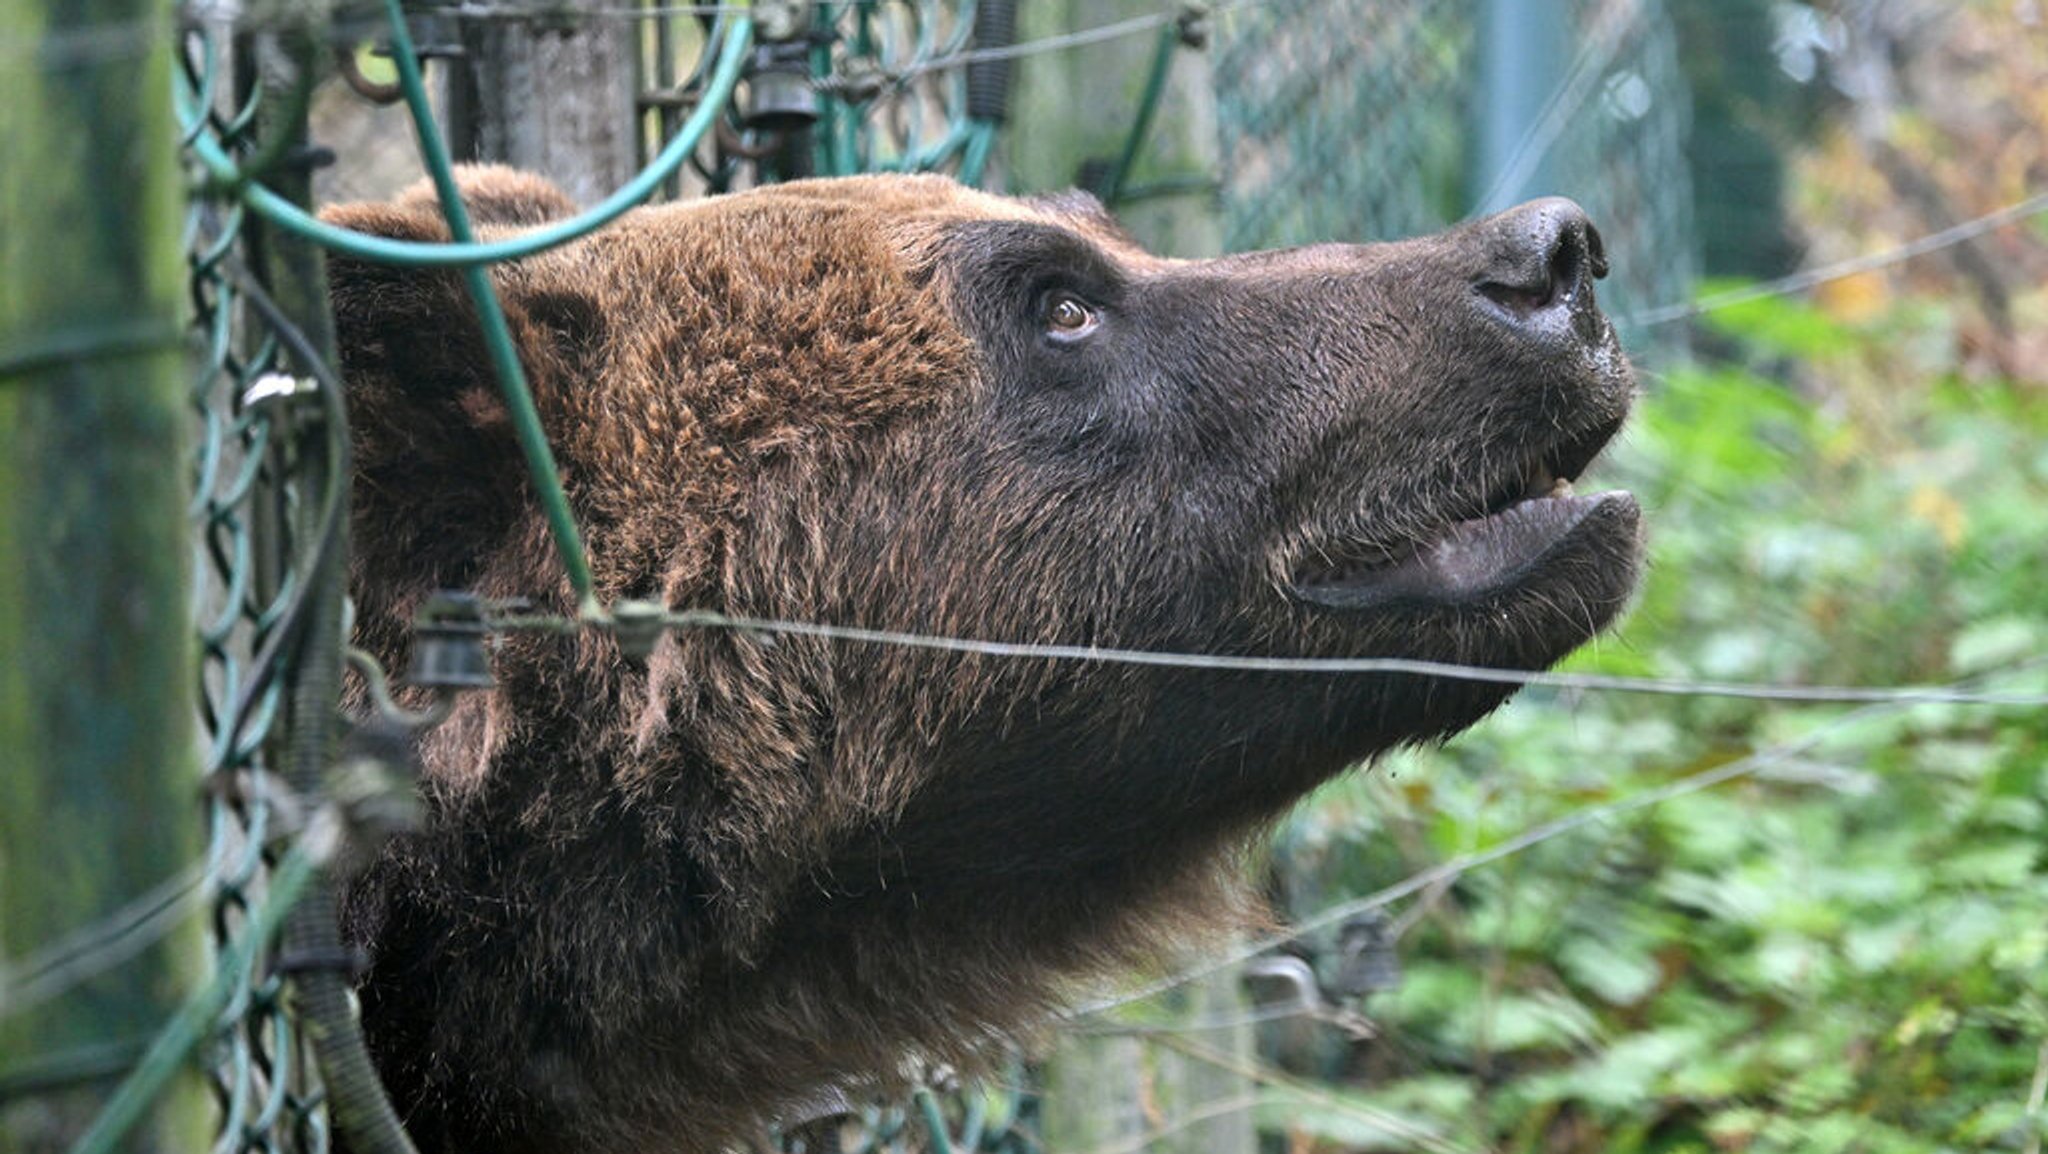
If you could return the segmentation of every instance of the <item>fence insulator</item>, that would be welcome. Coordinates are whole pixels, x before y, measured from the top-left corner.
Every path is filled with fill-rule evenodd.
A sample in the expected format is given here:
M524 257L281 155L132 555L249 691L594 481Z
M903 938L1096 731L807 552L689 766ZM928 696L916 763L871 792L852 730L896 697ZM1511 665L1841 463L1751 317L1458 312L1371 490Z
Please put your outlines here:
M431 688L460 689L489 688L494 684L485 647L485 625L480 601L468 594L442 593L431 597L422 611L417 625L408 680L414 685Z

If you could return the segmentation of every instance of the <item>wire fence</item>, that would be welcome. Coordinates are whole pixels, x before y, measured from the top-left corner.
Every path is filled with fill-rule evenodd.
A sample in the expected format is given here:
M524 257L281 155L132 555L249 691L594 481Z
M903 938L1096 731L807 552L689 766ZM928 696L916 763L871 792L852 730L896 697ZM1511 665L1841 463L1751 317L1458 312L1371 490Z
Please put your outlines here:
M217 952L214 974L131 1073L84 1149L111 1149L154 1088L194 1051L203 1056L219 1115L216 1151L322 1151L330 1147L330 1093L287 989L309 972L346 973L350 959L278 944L292 902L312 891L350 815L292 767L292 745L326 724L339 693L307 705L303 646L341 599L321 578L336 562L346 432L335 382L307 317L293 317L255 253L287 234L340 245L365 242L324 233L293 198L264 191L301 92L265 81L241 27L192 7L182 47L185 142L212 181L188 208L189 292L199 347L191 404L201 436L192 476L208 856L82 934L11 962L0 978L11 1010L36 1004L115 964L197 909L205 909ZM1474 199L1470 159L1458 145L1476 68L1473 23L1454 5L1433 1L1275 0L1219 7L1216 61L1225 155L1224 210L1232 248L1413 234L1462 217ZM1573 191L1601 218L1622 275L1618 308L1646 329L1737 301L1807 290L1824 280L1927 254L2048 211L2041 195L1886 252L1690 304L1690 208L1680 174L1685 115L1672 35L1658 4L1583 0L1572 7L1582 49L1527 139L1525 154L1585 176ZM820 125L810 153L825 171L944 169L980 176L1000 117L974 109L966 68L1156 31L1185 14L1181 7L1042 42L979 48L972 18L946 5L835 7L827 34L802 42ZM640 22L652 47L644 107L653 149L642 180L547 242L565 244L693 169L706 188L732 187L742 166L787 145L729 106L751 25L742 7L652 5L585 13ZM658 626L808 634L854 643L939 648L1014 659L1133 663L1323 675L1394 674L1518 681L1574 689L1862 703L1877 711L1919 702L2040 709L2048 695L1965 686L1792 686L1558 675L1376 659L1305 661L1247 655L1161 654L917 635L831 623L758 620L685 613L661 616ZM1416 895L1554 837L1750 773L1801 753L1832 730L1528 831L1314 916L1288 932L1154 985L1076 1011L1097 1015L1336 922ZM856 1110L836 1149L899 1150L911 1143L1008 1153L1029 1148L1030 1094L1015 1085ZM619 629L620 615L587 599L579 619L495 619L496 629ZM404 77L411 125L431 133L431 111L418 76ZM558 505L558 540L571 573L584 562L566 503ZM527 439L535 481L546 491L553 475L537 425ZM384 258L474 264L479 252L381 253ZM137 51L115 28L77 51ZM502 382L515 404L524 387L506 343ZM1254 1081L1311 1094L1313 1089L1259 1066ZM1192 1114L1118 1149L1135 1150L1196 1119ZM428 145L426 169L445 178L449 158ZM486 278L472 275L480 310L493 310ZM1207 1104L1216 1113L1252 1108L1264 1098ZM520 13L464 8L465 18L519 18ZM1419 1148L1461 1148L1427 1134L1410 1136ZM1344 42L1320 33L1334 23L1354 30ZM389 6L402 60L405 21Z
M264 233L255 215L226 195L193 197L188 208L189 296L202 347L193 378L192 407L200 434L192 482L208 835L206 890L216 961L212 985L188 1007L203 1015L204 1033L196 1039L219 1112L216 1151L317 1152L329 1147L327 1092L298 1008L288 996L295 960L279 935L296 901L336 848L334 818L287 763L292 745L329 728L333 704L296 698L307 675L303 647L333 590L321 590L317 575L338 563L346 496L344 429L332 383L313 380L321 356L267 292L254 270ZM204 139L232 161L259 171L281 157L290 126L277 124L253 45L226 23L195 20L178 56L192 98L181 119L188 146ZM294 302L304 316L320 307L311 295Z
M284 39L191 12L181 104L188 150L214 183L190 207L191 301L205 348L192 395L203 436L194 481L210 831L208 861L89 936L40 953L6 975L10 1006L49 996L200 903L210 906L216 951L215 971L119 1089L82 1148L112 1149L172 1071L196 1049L204 1055L220 1114L217 1150L324 1151L337 1124L355 1149L407 1149L408 1143L368 1064L341 991L355 960L334 936L332 900L322 872L346 826L354 840L373 839L360 806L388 810L403 781L358 782L351 809L328 797L333 751L323 739L339 699L340 559L347 445L340 383L320 342L317 297L296 320L252 269L261 254L297 239L399 264L461 263L512 405L572 583L593 611L583 550L483 265L576 239L693 169L712 191L728 186L736 164L764 157L730 103L753 28L745 7L635 9L655 48L672 48L678 21L712 17L682 69L664 52L650 78L669 98L648 104L661 142L636 180L583 216L511 248L472 244L406 14L390 2L385 43L425 168L441 189L452 244L401 246L322 225L297 198L270 189L316 77L302 57L281 92L263 80ZM858 1106L829 1124L832 1150L956 1149L1010 1152L1028 1148L1029 1096L975 1087L944 1096L926 1089L908 1106ZM826 97L839 120L828 143L843 163L863 168L963 167L970 178L986 159L994 121L972 115L957 85L950 110L929 93L890 94L906 105L934 102L944 119L936 140L913 119L862 124L878 94ZM967 23L939 39L931 22L910 24L915 46L900 50L905 22L881 20L866 5L846 16L850 41L903 69L966 44ZM390 706L382 670L362 668L387 725L431 725L443 712L412 715ZM784 1139L792 1150L826 1135L822 1122ZM286 925L324 927L279 938Z
M1517 198L1560 193L1580 200L1600 226L1616 273L1600 290L1616 315L1687 298L1695 278L1694 237L1684 149L1689 113L1673 30L1662 4L1629 0L1578 0L1561 6L1574 53L1499 172L1482 171L1473 141L1481 88L1488 82L1478 4L1468 0L1283 0L1233 11L1218 22L1215 62L1226 246L1233 251L1327 241L1386 240L1435 232L1513 189ZM1653 342L1657 333L1627 334Z

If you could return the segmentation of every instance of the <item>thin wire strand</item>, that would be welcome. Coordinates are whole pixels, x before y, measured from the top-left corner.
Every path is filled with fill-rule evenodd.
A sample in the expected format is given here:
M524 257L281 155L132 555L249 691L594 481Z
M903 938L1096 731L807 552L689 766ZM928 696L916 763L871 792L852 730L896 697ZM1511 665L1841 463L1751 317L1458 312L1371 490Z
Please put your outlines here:
M1627 317L1623 324L1646 327L1660 325L1759 300L1795 294L1832 281L1898 264L1965 242L2048 211L2048 192L2044 192L1899 246L1792 274L1778 279L1712 294L1695 301L1658 307Z
M1323 1087L1286 1073L1254 1058L1243 1058L1184 1037L1162 1036L1154 1040L1156 1044L1195 1060L1260 1084L1272 1087L1336 1113L1348 1115L1437 1154L1467 1154L1474 1150L1397 1114L1360 1102L1340 1097ZM1492 1154L1493 1148L1483 1144L1475 1149Z
M909 67L896 74L899 78L908 78L934 71L963 67L977 63L1020 59L1112 41L1153 31L1193 15L1209 19L1219 18L1240 10L1269 5L1276 0L1228 0L1203 10L1198 5L1185 2L1169 6L1160 11L1071 32L1051 35L1000 47L964 51L934 58Z
M897 75L906 78L936 71L963 67L978 63L1020 59L1119 39L1155 30L1178 19L1183 8L1177 6L1169 10L1130 18L1112 23L999 47L970 50L934 58L902 69Z
M741 14L751 10L749 6L737 4L675 4L644 7L623 7L568 9L523 7L518 5L471 4L466 3L438 8L423 6L415 11L427 13L444 11L462 18L517 22L541 22L552 25L564 20L602 19L623 21L646 20L678 16L725 16Z
M197 862L107 914L82 927L62 939L0 967L0 1019L26 1011L124 963L165 938L173 928L214 893L215 874L201 862Z
M1209 1017L1187 1022L1165 1024L1115 1022L1098 1025L1070 1025L1061 1032L1066 1035L1111 1037L1128 1036L1142 1039L1161 1035L1212 1032L1299 1018L1306 1018L1327 1022L1338 1016L1330 1008L1297 1001L1292 1003L1230 1015Z
M1275 1100L1270 1096L1252 1093L1210 1102L1190 1110L1133 1137L1095 1147L1086 1154L1136 1154L1178 1133L1201 1123L1270 1104Z
M1311 675L1400 674L1548 688L1829 704L1905 704L1926 703L2018 707L2048 707L2048 692L1985 692L1938 685L1879 687L1778 685L1562 672L1530 671L1401 658L1369 657L1309 658L1204 654L1076 645L1003 642L723 614L700 609L665 614L660 623L669 628L712 628L747 633L776 634L986 656L1236 672L1262 672ZM574 619L546 616L492 615L486 622L493 629L510 632L572 632L582 625Z

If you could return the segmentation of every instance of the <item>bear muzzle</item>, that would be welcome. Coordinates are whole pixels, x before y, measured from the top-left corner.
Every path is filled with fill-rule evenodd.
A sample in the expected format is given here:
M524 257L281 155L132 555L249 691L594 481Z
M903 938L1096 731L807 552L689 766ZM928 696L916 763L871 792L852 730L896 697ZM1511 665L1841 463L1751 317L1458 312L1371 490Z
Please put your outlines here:
M1565 198L1548 197L1455 229L1438 240L1437 258L1461 267L1470 291L1469 324L1491 334L1486 341L1508 368L1492 387L1541 397L1541 422L1531 421L1521 435L1531 441L1508 453L1476 446L1471 458L1504 460L1503 465L1462 478L1453 489L1430 494L1425 512L1402 537L1327 541L1291 568L1290 592L1311 607L1352 612L1400 607L1454 607L1492 601L1540 580L1546 571L1570 569L1602 589L1603 600L1616 601L1633 584L1641 509L1628 493L1577 494L1572 485L1622 427L1634 378L1595 296L1595 282L1609 272L1602 238L1580 206Z

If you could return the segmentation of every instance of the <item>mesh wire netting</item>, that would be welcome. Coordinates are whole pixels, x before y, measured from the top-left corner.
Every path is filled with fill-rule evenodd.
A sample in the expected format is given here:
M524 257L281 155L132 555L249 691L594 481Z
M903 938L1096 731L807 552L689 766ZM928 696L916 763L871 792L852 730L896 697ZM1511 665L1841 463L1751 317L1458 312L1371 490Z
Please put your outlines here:
M310 353L299 324L319 330L318 303L302 294L296 302L307 315L284 316L266 288L283 237L230 181L209 186L191 199L186 222L190 299L199 347L191 395L200 441L191 485L209 841L203 883L191 891L209 904L217 982L228 988L199 1054L219 1110L215 1151L326 1151L330 1104L289 971L306 964L331 969L348 960L283 954L273 936L291 899L281 866L304 875L303 844L315 799L295 791L300 729L331 724L332 700L306 717L294 714L301 660L291 637L311 600L329 506L340 491L329 473L339 410L315 402L325 386L299 379ZM254 27L248 17L209 23L193 15L179 56L194 97L184 129L187 145L258 174L309 158L292 147L302 110L280 99L263 63L278 57L277 29ZM1029 1150L1032 1102L1012 1077L1006 1085L922 1092L913 1102L850 1106L762 1143L795 1151ZM967 163L987 142L967 124L956 81L905 79L883 91L826 98L837 124L827 148L857 168L923 168ZM941 4L891 11L863 5L838 20L854 53L880 54L897 74L963 46L967 26ZM646 19L650 47L696 37L682 66L656 68L653 82L671 97L655 104L656 142L682 134L683 113L706 98L724 17L697 26L694 12L677 11ZM671 186L672 194L727 186L734 159L751 159L752 134L729 113L723 132L705 135L691 162L701 184ZM383 154L367 158L380 195L396 185L384 173L402 166ZM314 84L310 70L291 82Z
M254 923L269 898L272 866L304 817L290 806L275 763L284 735L286 678L260 666L304 585L301 548L293 529L307 504L321 499L317 479L301 471L296 442L310 432L292 422L283 351L276 335L251 314L237 272L248 258L247 213L233 202L195 196L187 209L189 295L200 346L190 395L199 433L192 502L200 657L211 931L220 958L253 949L257 960L232 990L202 1057L221 1116L214 1151L320 1151L328 1148L322 1087L285 996L286 985ZM222 30L195 34L184 59L196 89L216 97L192 132L210 131L238 157L257 152L258 88L235 83Z
M1460 213L1464 106L1473 52L1472 24L1446 3L1371 0L1285 0L1235 12L1219 26L1214 71L1222 136L1226 244L1231 250L1273 247L1324 240L1378 240L1411 235L1439 227Z
M1227 247L1234 250L1337 240L1383 240L1431 232L1466 216L1483 191L1474 156L1474 128L1483 68L1477 0L1275 0L1231 10L1219 23L1214 70L1223 153L1223 206ZM1691 198L1683 151L1690 110L1673 28L1657 0L1571 0L1569 41L1577 50L1518 152L1517 160L1555 183L1526 186L1526 195L1556 193L1576 197L1591 212L1614 258L1615 275L1600 291L1615 316L1685 298L1694 276Z

